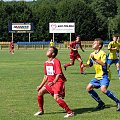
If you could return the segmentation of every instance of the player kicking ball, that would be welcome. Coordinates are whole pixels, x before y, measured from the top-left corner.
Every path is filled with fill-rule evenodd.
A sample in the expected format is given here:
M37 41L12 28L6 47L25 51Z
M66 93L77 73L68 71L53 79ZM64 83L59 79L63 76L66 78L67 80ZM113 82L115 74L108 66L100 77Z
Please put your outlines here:
M83 67L90 67L94 66L96 72L95 77L96 78L93 78L87 86L86 89L91 96L93 98L98 102L98 106L94 109L97 110L103 109L105 108L105 104L98 95L95 91L94 88L100 88L101 92L108 96L110 98L114 101L116 102L117 106L116 111L120 111L120 100L114 96L112 92L109 90L107 90L108 87L110 83L110 75L109 71L107 67L107 60L106 53L102 50L101 50L103 46L103 42L100 38L96 38L93 43L92 47L94 50L95 51L91 53L87 62L87 64L83 64Z
M38 94L38 98L39 112L38 112L33 115L38 116L44 114L44 107L43 109L44 100L43 95L47 93L48 93L53 96L55 101L57 102L59 106L63 108L67 113L64 117L65 118L71 117L75 115L74 114L63 99L65 96L65 84L64 84L66 80L66 79L63 73L61 68L61 64L59 60L56 58L55 58L58 52L58 49L53 46L51 46L48 50L46 54L46 56L49 58L47 59L49 60L45 61L44 66L44 76L43 80L39 86L37 88Z

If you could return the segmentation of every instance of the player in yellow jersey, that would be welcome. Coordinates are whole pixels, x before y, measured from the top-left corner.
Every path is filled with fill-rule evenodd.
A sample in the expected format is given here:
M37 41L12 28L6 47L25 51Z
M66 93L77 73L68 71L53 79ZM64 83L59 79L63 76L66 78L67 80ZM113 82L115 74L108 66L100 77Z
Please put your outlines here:
M113 41L111 41L108 45L109 55L108 53L108 58L107 63L109 68L113 63L116 65L119 78L120 80L120 67L119 60L117 54L118 49L119 51L119 45L117 41L118 37L117 35L113 35Z
M98 102L98 106L94 109L97 110L103 109L105 108L105 104L98 95L95 91L94 88L100 88L101 92L105 94L114 101L116 102L117 106L117 107L116 111L120 111L120 100L115 97L112 93L111 91L107 90L108 87L110 83L110 74L108 69L107 66L106 59L107 61L106 53L102 50L101 50L103 46L103 42L100 38L96 38L93 43L92 47L94 50L95 51L91 53L87 62L87 64L83 64L83 67L89 67L94 66L96 74L95 73L95 78L93 78L87 86L86 89L91 96Z
M117 57L119 60L119 64L120 62L119 54L120 44L120 34L117 39L117 44L118 42L119 50L118 48L116 55L117 53Z
M54 43L52 39L51 38L50 45L50 46L54 46Z

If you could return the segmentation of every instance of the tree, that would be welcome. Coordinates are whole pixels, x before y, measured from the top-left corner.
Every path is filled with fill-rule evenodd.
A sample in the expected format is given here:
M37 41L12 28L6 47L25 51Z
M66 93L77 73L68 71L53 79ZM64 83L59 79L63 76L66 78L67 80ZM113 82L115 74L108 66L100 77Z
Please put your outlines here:
M54 6L50 4L43 3L38 5L37 4L37 9L35 10L34 8L34 16L33 16L35 24L34 23L35 27L35 37L43 40L44 39L50 39L49 28L49 22L54 22L55 20L56 14L56 10Z
M109 34L120 34L120 15L116 15L116 17L112 18L109 19Z
M83 39L91 39L95 37L96 35L97 37L96 32L98 28L97 29L97 25L96 16L93 10L88 7L83 1L79 0L73 0L75 1L69 0L66 0L59 2L57 6L57 16L56 21L59 22L75 22L75 28L76 34L80 34L81 35Z
M117 13L117 5L116 0L94 0L91 5L92 8L94 9L98 16L101 15L107 18L110 17L114 17Z
M110 19L114 18L117 14L117 5L116 0L111 0L113 1L109 0L95 0L91 3L90 7L91 5L92 9L96 12L98 22L99 22L98 24L99 32L104 35L104 39L108 38L110 33L109 34L110 25L109 27L110 23L109 24L110 20Z
M9 34L8 33L8 22L17 23L32 22L32 20L28 18L31 16L32 16L32 12L27 5L26 2L17 2L19 3L13 2L8 3L6 2L2 2L4 3L2 7L2 11L1 14L2 12L1 20L2 18L1 24L2 22L2 28L3 26L2 31L3 35L2 36L4 40L4 36L8 41L9 39L9 35L12 36ZM24 39L22 37L24 36L21 36L20 40ZM17 41L19 37L18 36L15 42Z
M34 32L31 36L31 40L33 39L40 40L47 39L51 39L52 35L53 34L49 34L49 23L52 22L75 22L75 28L76 34L80 34L84 40L93 39L96 37L101 37L102 35L103 39L106 39L110 33L116 32L119 33L120 29L119 27L120 25L119 20L120 22L120 0L73 0L36 0L38 1L28 2L21 1L17 2L13 1L14 2L5 2L1 1L0 4L0 37L2 37L2 40L8 40L9 36L12 34L8 34L8 22L16 22L14 23L23 22L33 22L35 27ZM16 42L19 40L24 40L25 42L28 36L25 34L17 34L17 37L15 38ZM55 35L60 41L67 38L65 37L67 36L69 40L69 35L65 34L58 34L56 35ZM72 33L72 37L76 36Z
M3 9L3 2L1 0L0 5L0 39L2 39L3 33L3 24L2 26L4 18L3 17L3 12L4 14Z

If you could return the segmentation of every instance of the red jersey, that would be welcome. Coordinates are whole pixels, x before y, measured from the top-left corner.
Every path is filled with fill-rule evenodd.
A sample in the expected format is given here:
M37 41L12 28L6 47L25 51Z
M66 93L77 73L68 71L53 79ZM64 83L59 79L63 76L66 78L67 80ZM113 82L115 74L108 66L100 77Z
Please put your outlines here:
M14 48L13 42L11 40L10 45L11 50L13 48Z
M57 74L61 74L61 76L58 80L58 83L60 81L64 82L62 81L66 81L66 79L62 71L61 65L60 61L56 58L55 58L51 61L46 61L44 64L44 74L47 75L48 78L48 82L52 82L55 78Z
M81 47L81 42L72 41L69 45L71 46L69 47L73 47L71 48L75 49L79 47ZM75 51L71 50L70 51L70 55L73 55L78 54L78 50Z

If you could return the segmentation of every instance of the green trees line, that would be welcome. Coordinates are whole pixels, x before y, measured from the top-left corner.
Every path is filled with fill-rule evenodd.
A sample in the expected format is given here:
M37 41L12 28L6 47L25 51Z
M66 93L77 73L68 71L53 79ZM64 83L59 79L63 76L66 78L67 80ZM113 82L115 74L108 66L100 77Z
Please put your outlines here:
M49 33L49 23L52 22L75 22L75 34L72 34L72 38L74 38L76 34L80 34L83 40L91 40L97 37L101 37L105 40L110 38L112 33L113 34L119 34L120 32L120 0L39 0L31 2L23 2L25 1L18 2L12 1L14 2L5 2L1 0L0 3L0 41L9 41L11 37L11 33L8 33L8 22L19 23L28 23L33 22L34 26L34 33L31 34L31 41L36 41L49 40L52 38L52 34ZM14 36L14 40L15 42L20 41L28 41L28 35L23 33L15 33ZM69 40L69 34L55 34L55 39L58 39L58 41L67 40Z

